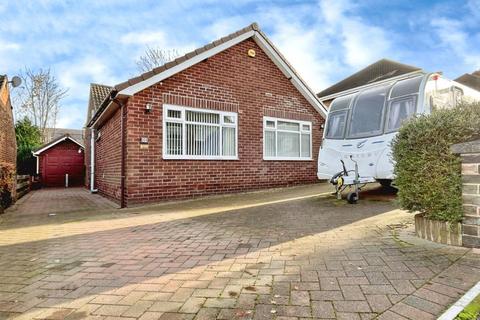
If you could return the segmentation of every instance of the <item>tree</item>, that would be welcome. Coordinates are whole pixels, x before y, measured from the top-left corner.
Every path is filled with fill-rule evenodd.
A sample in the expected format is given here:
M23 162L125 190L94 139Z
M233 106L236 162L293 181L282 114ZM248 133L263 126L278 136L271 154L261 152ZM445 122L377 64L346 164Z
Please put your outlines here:
M32 151L36 148L42 144L41 133L38 127L32 124L29 118L26 117L21 120L16 122L15 129L17 144L17 169L18 173L23 174L34 174L34 160L32 155Z
M45 128L51 127L55 127L58 114L62 100L66 95L68 90L61 88L56 78L49 69L39 69L37 72L27 68L21 73L22 82L22 86L15 97L14 102L17 106L17 115L27 117L35 127L39 129L41 137L41 141L45 143Z
M147 72L153 69L173 60L181 54L175 49L166 50L168 49L155 48L147 47L144 53L136 62L138 68L140 72Z

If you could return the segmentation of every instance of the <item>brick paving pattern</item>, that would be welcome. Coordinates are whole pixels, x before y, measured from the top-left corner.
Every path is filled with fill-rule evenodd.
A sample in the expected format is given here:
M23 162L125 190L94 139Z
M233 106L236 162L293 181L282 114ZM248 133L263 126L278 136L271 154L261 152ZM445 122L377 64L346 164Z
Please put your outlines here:
M325 184L257 193L211 198L124 210L110 209L101 200L96 208L75 213L76 205L71 208L72 212L49 217L46 211L35 215L27 210L35 206L30 201L42 201L42 195L49 198L48 192L35 192L15 209L4 215L0 228L0 319L275 319L279 320L312 319L434 319L480 279L480 255L471 250L435 244L413 237L412 215L396 209L391 201L372 201L364 198L354 207L325 194L329 189ZM25 214L31 218L21 220Z

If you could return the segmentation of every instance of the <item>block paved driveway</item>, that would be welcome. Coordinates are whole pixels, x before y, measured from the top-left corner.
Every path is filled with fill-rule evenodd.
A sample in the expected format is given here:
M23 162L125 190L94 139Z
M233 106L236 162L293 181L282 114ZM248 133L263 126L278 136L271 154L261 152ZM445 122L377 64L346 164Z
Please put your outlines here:
M356 205L349 205L328 195L329 186L318 185L204 199L122 210L104 208L76 211L76 205L54 216L42 211L22 219L22 210L29 207L28 201L52 198L49 192L37 192L3 216L0 225L0 319L6 319L292 319L433 319L480 279L480 255L472 250L438 245L412 237L412 215L396 209L391 199L371 192Z

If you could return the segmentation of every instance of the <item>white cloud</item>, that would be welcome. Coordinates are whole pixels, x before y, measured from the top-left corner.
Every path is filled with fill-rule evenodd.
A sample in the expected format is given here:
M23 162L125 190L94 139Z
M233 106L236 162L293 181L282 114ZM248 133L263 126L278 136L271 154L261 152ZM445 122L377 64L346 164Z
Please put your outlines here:
M348 0L320 0L319 4L325 23L326 36L340 39L344 51L340 52L337 47L336 54L343 54L344 62L349 66L357 69L363 67L377 60L389 56L391 44L384 30L380 27L369 24L355 14L354 9L357 7Z
M141 32L130 32L120 37L120 42L123 44L130 44L148 46L163 46L167 42L166 37L164 32L160 31L145 31Z
M457 57L465 64L470 67L472 72L473 71L480 68L480 50L478 46L478 41L476 42L464 29L465 26L462 21L444 18L439 18L432 21L431 24L440 42L449 52Z

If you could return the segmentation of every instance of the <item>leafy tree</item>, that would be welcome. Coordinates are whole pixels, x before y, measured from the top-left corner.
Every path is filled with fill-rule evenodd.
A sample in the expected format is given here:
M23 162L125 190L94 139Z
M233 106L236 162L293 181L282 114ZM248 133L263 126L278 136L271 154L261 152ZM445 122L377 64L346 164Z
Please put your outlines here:
M29 118L26 117L16 123L15 128L16 137L17 143L17 170L19 174L33 174L35 166L34 161L32 154L32 150L33 150L42 144L41 133L38 127L33 124Z

